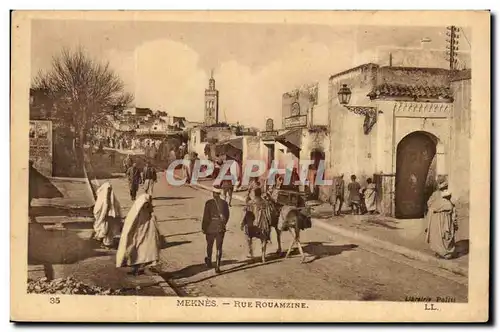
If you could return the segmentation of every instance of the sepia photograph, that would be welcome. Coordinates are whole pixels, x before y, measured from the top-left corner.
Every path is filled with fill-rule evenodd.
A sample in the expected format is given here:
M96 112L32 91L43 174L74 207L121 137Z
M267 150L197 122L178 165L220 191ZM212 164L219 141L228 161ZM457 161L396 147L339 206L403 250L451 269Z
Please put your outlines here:
M64 320L166 321L345 321L479 321L488 319L489 231L489 37L478 38L478 28L489 33L489 12L444 12L442 21L438 12L384 12L365 19L367 13L340 13L240 12L229 20L230 12L12 12L13 53L23 54L12 66L13 91L25 93L12 101L12 144L12 178L25 179L12 193L13 215L11 236L17 267L10 270L17 290L11 296L35 302L24 312L20 301L10 309L17 319L51 320L43 313L67 309ZM94 307L100 304L117 312L109 317L79 313L79 306ZM145 314L134 319L124 313L138 310ZM330 313L344 306L345 316ZM162 303L164 314L151 303ZM392 318L384 315L395 308Z

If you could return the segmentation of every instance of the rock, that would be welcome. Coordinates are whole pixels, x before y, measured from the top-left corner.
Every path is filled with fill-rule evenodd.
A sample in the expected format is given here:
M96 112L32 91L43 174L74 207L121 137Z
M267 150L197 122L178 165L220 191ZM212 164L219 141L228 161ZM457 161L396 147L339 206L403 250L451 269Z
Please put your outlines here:
M116 295L122 292L120 289L114 290L109 288L105 289L94 285L87 285L73 278L59 278L49 282L48 283L47 278L41 278L37 280L28 280L28 285L27 287L28 293L51 294L77 294L100 295Z

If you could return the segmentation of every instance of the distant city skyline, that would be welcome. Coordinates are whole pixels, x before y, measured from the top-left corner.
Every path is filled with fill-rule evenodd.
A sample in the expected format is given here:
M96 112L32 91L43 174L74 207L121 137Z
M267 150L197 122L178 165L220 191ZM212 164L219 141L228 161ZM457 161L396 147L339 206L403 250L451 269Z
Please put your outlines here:
M429 38L428 47L434 50L446 50L446 27L366 27L276 24L197 23L188 22L146 22L100 21L94 22L71 20L39 20L32 23L32 53L31 69L33 78L39 70L46 70L50 68L52 57L60 53L63 47L72 49L83 47L91 57L98 61L109 61L111 67L124 81L126 90L134 94L134 106L164 111L172 115L185 117L191 121L202 122L204 112L204 92L213 68L217 88L220 92L219 120L232 123L238 122L246 126L264 128L266 119L271 117L276 125L281 123L281 94L306 83L319 82L319 100L314 115L315 124L325 124L327 119L327 83L330 75L360 64L379 60L386 62L387 53L384 48L419 48L422 38ZM470 51L470 39L464 40L460 43L461 50ZM440 66L446 66L446 58L441 61ZM461 62L467 63L467 57Z

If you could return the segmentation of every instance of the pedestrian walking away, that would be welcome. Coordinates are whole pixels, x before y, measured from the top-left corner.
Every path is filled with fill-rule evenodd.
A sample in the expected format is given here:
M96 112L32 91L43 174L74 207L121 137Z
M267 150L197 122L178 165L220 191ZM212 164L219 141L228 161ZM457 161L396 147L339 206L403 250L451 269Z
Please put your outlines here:
M144 185L144 189L145 193L150 194L152 197L153 195L154 186L157 181L157 172L155 168L148 162L144 168L142 175L142 181Z
M216 244L216 264L215 268L216 274L221 272L220 268L221 264L222 256L223 243L226 230L226 226L230 216L228 203L220 197L221 189L217 187L212 187L213 198L208 200L205 204L202 222L202 230L206 238L206 252L205 263L208 268L212 268L212 257L214 241Z
M139 168L137 167L136 163L133 163L131 167L127 170L126 175L128 180L130 193L131 200L134 201L136 198L137 192L142 179L141 178L141 172Z
M104 248L109 249L113 247L115 238L119 236L122 223L121 207L110 183L107 182L98 188L97 193L97 198L93 210L95 220L93 226L94 233L93 238L101 243Z
M157 268L162 241L153 209L152 200L152 196L147 194L142 194L137 199L132 206L126 218L120 240L116 257L116 267L133 267L132 272L135 276L146 271L152 273L158 273Z

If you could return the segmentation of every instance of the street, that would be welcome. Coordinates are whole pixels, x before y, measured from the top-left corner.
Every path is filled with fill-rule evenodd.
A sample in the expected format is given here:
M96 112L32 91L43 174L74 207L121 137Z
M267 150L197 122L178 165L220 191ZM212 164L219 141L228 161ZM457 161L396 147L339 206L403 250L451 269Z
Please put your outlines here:
M314 227L303 232L301 239L307 258L305 264L301 264L297 249L289 259L276 257L276 235L272 233L272 244L268 245L268 261L263 264L260 260L260 243L254 241L254 260L248 260L245 238L239 226L242 216L242 203L233 199L230 219L224 242L222 274L218 274L204 266L205 240L201 230L201 220L204 204L211 194L207 191L187 186L177 187L169 186L161 172L154 194L154 207L161 233L168 243L161 251L162 277L177 288L180 294L187 296L229 297L281 299L401 301L417 297L429 297L438 302L439 298L455 302L467 302L467 285L451 273L411 260L396 255L371 248L354 240L336 235ZM110 180L122 205L127 209L131 204L125 179L118 178ZM282 248L286 251L291 242L290 234L284 233L282 237ZM215 250L212 258L215 262Z

